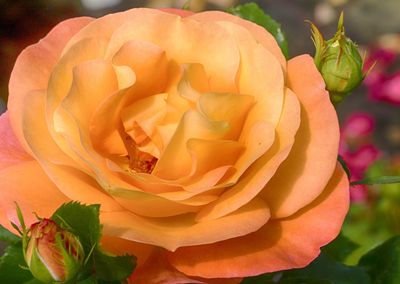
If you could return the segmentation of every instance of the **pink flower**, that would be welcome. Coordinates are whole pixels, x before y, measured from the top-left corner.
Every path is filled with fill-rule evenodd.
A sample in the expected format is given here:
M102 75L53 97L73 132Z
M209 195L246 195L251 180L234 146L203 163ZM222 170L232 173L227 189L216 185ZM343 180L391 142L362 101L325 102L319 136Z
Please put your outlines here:
M391 104L400 105L400 70L393 73L389 73L386 69L393 64L396 59L396 54L392 51L381 49L372 52L366 61L365 66L365 70L369 70L374 63L375 65L369 74L365 79L364 82L368 89L369 96L372 100L379 101L387 102Z
M374 117L370 114L365 112L357 112L349 116L345 121L341 130L342 138L347 141L352 140L358 140L370 135L374 131L375 127L375 121Z

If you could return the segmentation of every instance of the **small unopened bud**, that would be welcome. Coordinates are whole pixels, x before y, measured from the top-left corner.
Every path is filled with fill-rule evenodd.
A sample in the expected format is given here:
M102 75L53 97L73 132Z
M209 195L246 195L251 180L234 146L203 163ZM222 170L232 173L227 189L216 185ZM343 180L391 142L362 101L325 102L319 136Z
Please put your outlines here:
M53 221L49 219L44 219L32 225L28 235L28 240L25 252L25 259L33 276L44 283L65 282L74 278L80 270L84 259L84 254L82 246L77 237L71 233L62 229Z
M341 102L351 91L361 84L365 76L363 72L363 60L357 48L357 46L352 40L345 36L345 30L343 24L343 12L339 19L337 31L332 39L325 41L322 35L316 26L310 22L313 36L312 38L316 49L314 60L317 67L324 79L326 85L326 89L329 91L331 100L334 104Z

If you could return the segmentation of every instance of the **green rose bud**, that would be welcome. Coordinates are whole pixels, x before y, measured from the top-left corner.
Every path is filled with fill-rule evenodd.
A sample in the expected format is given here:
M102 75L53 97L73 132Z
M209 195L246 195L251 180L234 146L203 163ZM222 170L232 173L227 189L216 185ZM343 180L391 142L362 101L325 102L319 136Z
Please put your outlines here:
M70 280L74 278L80 270L84 259L84 254L82 246L76 236L69 232L60 228L55 222L49 219L44 219L32 225L29 232L25 253L25 259L31 272L35 278L45 283L51 283L58 282L62 283Z
M331 101L335 104L340 102L363 81L365 75L362 71L363 67L363 59L362 59L355 43L350 39L345 36L345 30L343 24L343 13L341 13L338 24L337 32L332 39L325 41L322 35L315 25L311 23L312 34L312 38L316 49L316 53L314 57L315 64L322 75L326 84L326 88L330 94Z

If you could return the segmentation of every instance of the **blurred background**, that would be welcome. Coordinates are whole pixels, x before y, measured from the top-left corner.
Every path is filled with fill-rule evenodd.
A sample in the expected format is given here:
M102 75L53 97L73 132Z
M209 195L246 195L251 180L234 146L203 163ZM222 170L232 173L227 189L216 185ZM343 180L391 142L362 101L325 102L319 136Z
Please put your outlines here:
M334 35L340 11L344 10L346 33L351 39L359 44L362 54L366 54L366 69L376 62L375 66L364 81L363 85L338 107L342 133L340 153L349 166L354 181L367 176L392 175L400 175L400 0L393 0L260 0L254 1L281 24L287 35L291 57L303 53L315 54L309 27L303 20L311 20L318 26L327 39ZM16 58L23 48L38 41L42 37L57 23L67 18L84 15L96 17L136 7L175 7L180 8L187 2L183 0L62 0L55 1L43 0L0 0L0 113L5 110L8 92L7 87L10 74ZM395 234L400 234L400 185L386 185L384 186L356 186L351 188L352 206L344 227L344 234L362 246L348 259L349 263L355 262L360 254ZM213 10L225 10L232 6L251 1L227 0L193 0L188 3L192 11Z

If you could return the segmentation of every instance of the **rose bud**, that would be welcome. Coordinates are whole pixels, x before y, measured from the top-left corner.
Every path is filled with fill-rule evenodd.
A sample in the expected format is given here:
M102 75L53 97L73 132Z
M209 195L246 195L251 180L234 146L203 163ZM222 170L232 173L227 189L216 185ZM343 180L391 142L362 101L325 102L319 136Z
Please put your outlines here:
M80 242L76 236L69 232L60 228L55 222L49 219L44 219L31 226L29 238L25 253L25 259L33 276L44 283L65 282L70 280L76 276L82 265L84 258L84 254L82 246Z
M344 98L362 82L365 76L363 72L363 60L357 48L357 45L349 38L345 36L345 30L343 24L343 12L339 18L337 31L332 39L325 41L322 35L315 25L311 23L313 40L316 50L314 60L317 67L324 79L326 87L330 94L331 100L334 104L340 103Z

